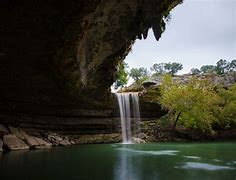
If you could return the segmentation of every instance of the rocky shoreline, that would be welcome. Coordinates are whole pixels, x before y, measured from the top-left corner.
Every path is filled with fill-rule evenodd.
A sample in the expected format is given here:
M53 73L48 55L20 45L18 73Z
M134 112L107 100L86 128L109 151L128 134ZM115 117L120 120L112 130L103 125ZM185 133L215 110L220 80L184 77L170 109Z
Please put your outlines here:
M35 131L34 133L30 132L25 129L9 126L7 126L0 124L0 151L26 150L41 149L50 148L58 146L67 146L79 144L95 144L114 143L118 143L122 142L122 137L121 133L97 134L82 134L84 135L76 134L65 135L57 132ZM215 135L210 137L202 136L197 132L192 132L190 133L181 129L176 131L176 135L174 138L169 130L160 131L158 124L159 120L141 121L141 133L139 134L139 138L132 138L132 141L136 143L157 142L178 142L201 141L209 141L236 140L236 129L226 130L221 130L217 131Z
M53 132L35 132L34 135L29 133L25 130L15 127L9 126L5 126L1 124L0 125L0 151L24 150L33 149L39 149L50 148L54 146L67 146L77 144L81 144L104 143L116 143L121 142L121 135L118 133L107 134L85 135L64 135Z

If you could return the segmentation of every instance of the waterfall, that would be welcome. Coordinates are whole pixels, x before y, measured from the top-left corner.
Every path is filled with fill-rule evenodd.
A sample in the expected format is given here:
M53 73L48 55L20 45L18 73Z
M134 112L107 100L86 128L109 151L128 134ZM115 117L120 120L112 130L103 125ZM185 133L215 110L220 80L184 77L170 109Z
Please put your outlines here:
M122 139L123 143L132 143L131 137L132 133L131 128L131 115L132 117L132 118L134 126L134 134L137 138L140 132L139 123L140 125L140 117L139 102L139 98L138 93L116 93L117 98L119 106L120 115L121 123L122 135ZM132 115L131 112L131 106L132 108Z

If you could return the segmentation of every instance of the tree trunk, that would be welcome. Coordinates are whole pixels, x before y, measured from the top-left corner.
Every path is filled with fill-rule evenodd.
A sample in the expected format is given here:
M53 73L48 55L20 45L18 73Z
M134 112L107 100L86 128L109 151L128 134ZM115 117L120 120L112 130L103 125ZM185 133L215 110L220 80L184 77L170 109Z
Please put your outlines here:
M179 112L175 120L175 122L173 126L172 132L172 136L175 137L175 131L177 123L181 114L181 112Z

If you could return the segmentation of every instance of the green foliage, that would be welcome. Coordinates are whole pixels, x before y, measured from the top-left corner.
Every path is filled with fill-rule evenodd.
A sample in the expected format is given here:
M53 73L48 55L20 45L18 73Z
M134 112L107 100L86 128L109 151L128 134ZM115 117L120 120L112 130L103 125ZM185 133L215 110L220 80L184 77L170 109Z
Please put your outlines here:
M156 75L161 75L165 73L165 68L164 70L165 63L157 63L153 64L154 65L150 68L152 72L153 71L154 71Z
M191 70L191 74L194 75L198 75L202 72L200 70L196 68L192 68Z
M236 84L233 85L233 86L228 89L220 88L218 93L220 98L220 108L217 114L217 116L219 120L219 124L221 127L226 129L231 127L232 126L236 125Z
M230 66L230 62L226 61L227 60L220 59L216 64L215 70L217 74L222 75L220 74L224 74L229 70Z
M216 66L212 65L204 65L200 68L200 72L203 73L215 73L220 75L225 74L229 72L235 72L236 70L236 60L231 60L233 61L229 62L226 60L220 59L216 64Z
M128 68L128 64L124 62L123 62L119 64L118 69L116 84L116 88L120 87L118 86L122 86L122 87L127 84L128 80L129 80L128 75L129 77L129 73L127 69Z
M130 72L130 78L131 76L134 80L136 84L141 85L141 83L149 78L149 74L146 68L142 67L138 68L132 68Z
M201 72L204 73L211 73L215 72L215 66L213 65L203 65L200 69Z
M236 70L236 59L235 59L231 61L229 67L229 71L231 72L235 72Z
M178 71L183 69L183 65L180 63L172 62L172 63L170 62L168 63L157 63L153 64L153 65L150 69L155 72L154 75L156 76L160 75L167 74L175 75Z
M192 129L197 129L209 134L213 133L212 126L213 122L217 121L217 118L213 114L217 107L218 99L217 95L213 89L213 86L209 82L192 78L188 84L182 84L178 82L174 82L170 76L165 76L163 80L162 86L160 88L161 95L159 101L163 108L169 110L169 113L174 115L175 119L178 114L181 116L179 118L181 123L187 128Z
M183 65L180 63L172 62L174 63L168 62L170 63L166 63L164 67L164 68L167 72L168 73L172 74L170 75L175 75L178 71L183 69Z

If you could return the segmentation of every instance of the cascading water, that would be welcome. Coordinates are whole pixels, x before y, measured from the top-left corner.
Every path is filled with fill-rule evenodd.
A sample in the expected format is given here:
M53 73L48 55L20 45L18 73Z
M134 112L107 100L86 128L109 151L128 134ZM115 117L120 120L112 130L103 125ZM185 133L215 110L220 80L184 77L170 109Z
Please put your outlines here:
M139 97L138 93L132 93L129 95L131 95L133 110L133 117L135 121L134 126L134 133L135 133L137 138L139 138L140 130L140 114L139 101Z
M140 117L139 102L139 98L138 93L116 93L117 98L119 106L121 123L122 131L122 139L123 143L132 143L131 137L132 133L131 128L131 104L132 106L132 119L134 120L133 125L134 123L134 133L136 137L138 137L140 130L139 126L140 122Z

